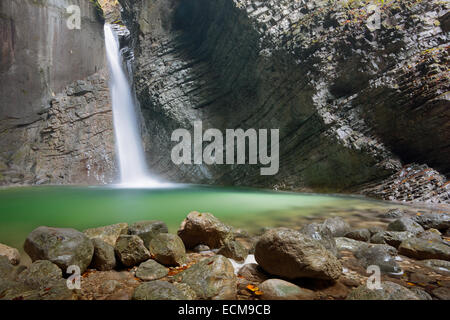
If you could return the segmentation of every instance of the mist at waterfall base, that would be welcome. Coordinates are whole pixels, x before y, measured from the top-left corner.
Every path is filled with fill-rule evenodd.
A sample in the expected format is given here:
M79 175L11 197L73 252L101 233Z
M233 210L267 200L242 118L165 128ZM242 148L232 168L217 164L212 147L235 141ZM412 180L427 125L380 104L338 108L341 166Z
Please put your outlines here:
M163 185L160 182L150 177L147 167L136 115L136 109L130 84L123 67L123 59L120 51L120 47L118 38L111 26L106 23L104 27L105 37L105 44L110 74L110 86L116 143L117 157L119 162L120 176L120 187L144 188L159 187Z

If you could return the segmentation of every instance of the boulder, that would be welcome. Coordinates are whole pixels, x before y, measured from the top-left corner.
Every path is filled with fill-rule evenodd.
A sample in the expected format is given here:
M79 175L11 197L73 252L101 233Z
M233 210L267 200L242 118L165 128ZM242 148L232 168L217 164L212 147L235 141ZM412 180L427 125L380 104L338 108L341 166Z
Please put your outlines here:
M371 234L369 230L367 229L357 229L347 232L344 236L347 238L353 239L358 241L362 241L366 242L370 240L371 236Z
M168 227L164 222L160 221L149 220L151 221L142 221L134 223L129 226L128 233L131 235L136 235L140 237L144 241L144 245L148 248L152 239L157 235L161 233L168 233Z
M231 240L228 239L224 241L224 245L217 251L217 254L219 254L236 261L240 262L244 262L248 255L248 251L239 241Z
M166 233L162 233L153 237L151 241L149 246L150 252L154 257L155 260L162 264L171 266L178 265L182 265L186 263L186 250L183 242L179 236L175 235Z
M304 234L294 230L285 228L277 228L269 231L262 235L256 245L255 252L255 258L257 262L264 270L270 274L289 279L304 278L302 277L330 280L334 280L340 277L342 270L342 266L335 256L318 241Z
M234 272L233 264L225 257L220 255L216 255L202 260L188 269L177 275L178 281L188 284L195 292L199 299L226 300L231 300L236 299L237 287L237 278Z
M6 256L9 260L12 265L18 265L20 262L20 254L18 250L16 249L3 244L0 244L0 256Z
M416 287L413 287L408 290L412 291L420 300L432 300L432 297L424 290L420 288Z
M187 298L181 290L171 283L158 280L147 282L140 285L136 288L132 297L133 300L187 300Z
M261 283L268 279L268 275L262 269L258 264L254 263L249 263L251 264L246 264L239 269L238 274L238 275L251 282Z
M115 246L115 252L120 261L124 266L129 267L134 266L150 259L150 254L148 250L145 246L143 240L139 237L135 235L121 235L118 239Z
M39 260L32 263L27 269L20 273L17 280L23 283L34 289L37 289L45 287L50 287L50 284L58 280L63 280L63 275L62 270L55 264L49 261L45 260Z
M400 218L404 216L404 211L399 209L391 209L384 213L378 215L379 218L388 219L396 219Z
M192 247L192 251L198 253L212 250L208 247L210 246L200 244L198 245L193 248Z
M85 234L73 229L67 229L44 227L39 227L30 233L26 239L24 246L25 252L29 255L33 262L39 260L48 260L59 266L65 273L69 266L77 265L83 273L90 264L93 256L94 250L92 242Z
M429 229L424 231L418 234L417 237L421 239L435 241L442 241L441 232L440 234L439 230L432 228Z
M403 217L392 222L387 226L387 230L390 231L405 231L410 232L413 234L417 234L424 231L423 227L416 222L412 219L411 218Z
M0 256L0 279L9 279L13 273L14 269L14 267L11 263L9 259L5 256Z
M157 262L151 259L147 261L142 263L141 263L136 271L136 277L144 281L148 281L157 280L162 278L168 275L169 271L169 269L163 266Z
M367 247L369 243L365 242L356 240L344 237L336 237L335 240L338 251L348 251L355 252L361 248L363 247Z
M329 229L333 236L334 237L343 237L347 232L351 231L351 228L349 224L341 218L339 217L332 217L334 218L329 218L324 221L323 225L327 228Z
M333 235L329 228L322 224L314 223L306 225L299 231L302 233L314 239L319 241L322 245L336 256L338 251L337 249L335 240Z
M398 284L389 281L385 281L381 283L381 289L369 289L366 284L360 286L352 290L347 297L347 300L420 300L418 296L408 289Z
M88 238L93 239L97 238L102 240L110 245L114 247L119 236L128 233L128 223L119 223L117 224L84 230L84 232Z
M432 228L445 231L446 230L450 228L450 214L443 212L441 213L424 213L414 216L414 221L421 225L423 228L428 229Z
M445 275L450 276L450 263L449 261L434 259L427 259L429 260L425 260L421 261L421 264L433 270L434 272Z
M401 272L401 269L396 262L397 250L391 246L385 245L375 245L373 246L363 247L355 252L355 257L357 258L364 268L366 268L372 265L375 265L380 267L381 272L386 273L397 273Z
M263 282L259 287L260 291L262 292L261 299L264 300L314 300L316 296L314 292L308 289L305 289L286 281L278 279L270 279Z
M442 300L450 300L450 288L444 287L440 287L435 289L431 293L439 299Z
M179 289L185 295L187 300L197 300L197 295L193 289L188 285L184 283L180 283L176 282L172 284Z
M372 243L379 244L387 244L396 248L398 248L401 243L402 242L407 239L415 237L414 236L414 234L408 231L384 231L376 234L372 236L371 241Z
M399 247L399 253L408 257L421 260L430 259L446 260L449 261L450 259L450 246L442 242L436 241L432 241L416 238L411 238L403 241Z
M210 213L191 212L182 223L178 232L178 234L185 244L186 248L190 249L200 244L208 245L212 249L219 248L224 245L226 239L233 239L232 229L223 223Z
M94 246L94 253L93 258L91 264L92 268L96 269L100 271L108 271L114 269L116 265L116 260L114 247L99 238L94 238L92 242Z

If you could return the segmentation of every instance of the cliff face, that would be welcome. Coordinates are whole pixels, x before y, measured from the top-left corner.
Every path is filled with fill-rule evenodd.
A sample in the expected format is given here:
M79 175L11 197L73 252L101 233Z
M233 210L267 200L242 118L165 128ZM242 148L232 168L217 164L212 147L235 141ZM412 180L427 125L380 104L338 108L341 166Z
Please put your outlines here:
M0 67L0 184L81 183L97 184L111 182L115 176L114 139L111 104L108 90L104 48L103 25L93 1L87 0L64 1L58 0L3 0L0 4L0 29L2 41ZM79 6L81 15L80 29L69 29L66 23L74 12L67 12L67 8L72 5Z
M400 171L403 164L414 162L427 164L448 175L450 171L449 161L450 115L448 89L448 4L441 1L385 1L370 9L367 1L299 1L207 0L175 1L119 0L123 8L123 17L132 34L132 45L135 52L135 86L144 116L150 167L157 173L175 181L252 185L308 190L336 191L357 190L359 185L383 180ZM204 128L244 128L280 128L280 173L274 177L260 176L256 166L174 166L170 160L171 132L177 128L191 128L193 120L202 120Z

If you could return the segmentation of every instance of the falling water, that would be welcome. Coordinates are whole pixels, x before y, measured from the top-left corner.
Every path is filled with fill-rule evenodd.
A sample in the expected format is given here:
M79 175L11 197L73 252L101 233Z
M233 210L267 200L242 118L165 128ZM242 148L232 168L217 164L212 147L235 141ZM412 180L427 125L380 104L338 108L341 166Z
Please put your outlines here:
M150 187L158 185L157 181L149 177L138 127L139 128L135 112L135 107L131 87L123 67L123 59L120 50L118 38L110 25L105 24L104 30L105 32L106 52L110 70L110 90L111 94L115 133L121 177L121 185L129 187Z

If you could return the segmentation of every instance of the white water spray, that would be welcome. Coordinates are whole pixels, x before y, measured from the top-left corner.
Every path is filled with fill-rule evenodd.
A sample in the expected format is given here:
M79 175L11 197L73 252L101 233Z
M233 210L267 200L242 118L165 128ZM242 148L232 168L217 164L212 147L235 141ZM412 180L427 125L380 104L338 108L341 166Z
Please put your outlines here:
M159 185L159 182L150 178L147 168L141 139L139 132L134 101L130 84L123 68L123 59L120 50L118 38L110 25L105 24L104 30L105 34L106 52L110 70L110 90L111 94L115 133L121 178L121 186L130 187L154 187Z

